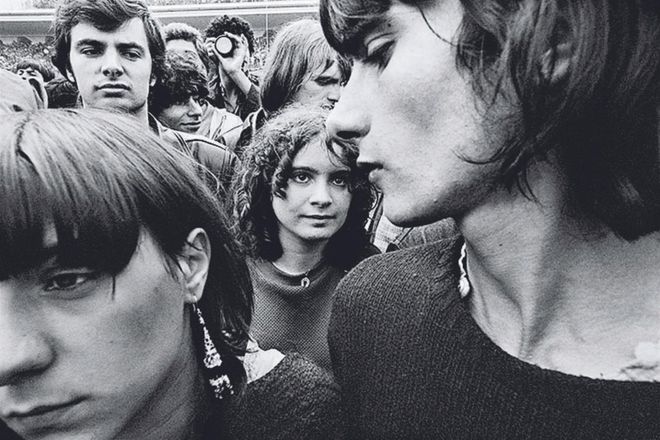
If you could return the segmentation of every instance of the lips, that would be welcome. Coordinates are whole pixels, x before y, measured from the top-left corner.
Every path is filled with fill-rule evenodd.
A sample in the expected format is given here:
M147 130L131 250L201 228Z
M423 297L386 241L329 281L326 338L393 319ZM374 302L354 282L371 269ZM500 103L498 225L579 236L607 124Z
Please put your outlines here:
M97 85L97 89L102 90L130 90L129 86L123 83L105 83L98 86Z
M317 220L328 220L336 218L334 217L336 216L328 215L322 215L318 214L320 215L304 215L303 217L312 219Z
M6 417L10 419L18 419L25 420L53 413L64 411L80 403L84 399L78 398L80 399L74 399L66 402L53 404L35 405L31 406L24 410L20 409L12 410L8 412Z

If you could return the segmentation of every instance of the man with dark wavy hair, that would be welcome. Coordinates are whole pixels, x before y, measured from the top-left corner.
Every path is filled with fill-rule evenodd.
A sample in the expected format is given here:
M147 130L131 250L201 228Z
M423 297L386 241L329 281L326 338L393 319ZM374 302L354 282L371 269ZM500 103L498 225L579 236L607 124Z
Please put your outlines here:
M120 111L133 115L163 138L178 148L190 154L226 185L230 181L237 159L226 147L203 136L181 133L165 128L149 113L148 100L150 89L163 74L165 53L165 45L159 23L151 14L146 4L140 0L65 0L57 9L54 25L55 47L54 64L68 79L77 85L83 106Z
M660 437L660 154L659 134L660 84L660 11L657 0L387 0L321 0L321 19L330 44L353 61L352 74L326 124L335 139L359 144L359 162L384 195L384 214L397 226L419 226L452 216L461 235L438 243L373 257L355 268L338 287L329 337L334 370L341 384L354 439L648 439Z
M224 107L228 111L237 115L243 120L252 112L260 109L260 93L256 79L247 73L247 64L255 49L255 42L254 35L249 23L240 17L233 17L222 15L212 20L204 31L206 39L205 44L209 56L216 67L215 71L209 72L211 76L211 92L215 97L214 104L219 107ZM214 44L219 37L227 37L232 43L232 49L226 53L219 53Z

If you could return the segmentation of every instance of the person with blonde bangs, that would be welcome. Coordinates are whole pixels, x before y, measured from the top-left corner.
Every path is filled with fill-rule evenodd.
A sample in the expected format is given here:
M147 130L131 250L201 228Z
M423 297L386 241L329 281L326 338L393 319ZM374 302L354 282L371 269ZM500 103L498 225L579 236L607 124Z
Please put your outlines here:
M355 151L335 145L328 150L324 125L327 112L315 106L289 108L267 122L244 154L244 160L233 184L235 232L244 250L249 256L248 263L255 292L255 311L250 333L262 348L272 348L287 352L299 352L330 372L331 366L327 343L327 328L336 285L346 272L363 259L378 252L370 243L364 226L370 209L375 201L375 192L355 165Z
M338 390L330 375L303 358L259 349L249 338L253 298L248 269L238 254L217 197L199 176L194 160L157 137L132 117L86 109L82 110L47 110L4 115L0 123L0 177L0 372L0 438L13 440L78 439L204 440L219 439L335 439L343 436Z
M660 10L658 0L320 0L320 14L325 34L333 47L353 61L352 74L326 123L334 140L358 144L358 163L383 194L383 213L395 226L414 227L453 217L460 234L435 243L370 258L349 273L338 286L328 335L334 371L342 390L352 437L363 439L403 438L426 439L660 439L660 108Z

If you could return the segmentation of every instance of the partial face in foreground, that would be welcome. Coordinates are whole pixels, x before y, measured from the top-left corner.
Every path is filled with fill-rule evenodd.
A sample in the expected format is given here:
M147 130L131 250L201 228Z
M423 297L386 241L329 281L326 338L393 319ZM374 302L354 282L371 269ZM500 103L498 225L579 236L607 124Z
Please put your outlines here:
M71 28L71 44L69 56L71 73L79 89L84 106L105 109L113 109L135 114L146 112L149 89L152 82L151 72L152 60L144 25L139 18L133 18L114 31L107 32L99 30L90 23L82 22Z
M352 74L328 120L328 129L335 137L357 139L360 152L358 163L371 171L368 178L384 192L384 213L394 224L405 225L425 224L449 216L460 216L476 205L488 190L486 175L488 167L466 163L461 156L484 160L484 136L474 94L466 77L456 69L454 45L450 44L462 20L463 12L459 0L424 2L423 15L417 7L394 1L389 11L380 18L377 26L362 36L360 49L354 58ZM432 29L423 21L425 16Z
M285 189L286 199L273 195L273 210L278 221L280 241L285 252L291 244L327 242L343 225L346 219L352 198L349 188L349 178L350 170L328 151L326 147L317 139L301 149L294 158L287 188Z
M186 298L182 284L168 272L164 254L146 231L127 267L115 277L84 267L61 267L54 257L30 271L0 282L0 419L25 439L88 439L141 438L150 429L164 424L176 412L167 406L168 401L179 406L184 387L182 377L195 377L196 365L191 349L191 333L187 314L184 309ZM46 245L56 245L56 237L46 237Z

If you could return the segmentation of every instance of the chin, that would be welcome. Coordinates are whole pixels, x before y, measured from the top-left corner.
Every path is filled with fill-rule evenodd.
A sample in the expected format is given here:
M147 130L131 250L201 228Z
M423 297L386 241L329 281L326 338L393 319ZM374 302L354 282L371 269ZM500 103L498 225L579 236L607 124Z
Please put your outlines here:
M424 206L429 210L421 210L419 206L407 206L403 205L393 206L388 206L386 199L385 201L383 213L392 224L401 227L416 227L430 224L448 217L440 213L433 211L430 206Z

